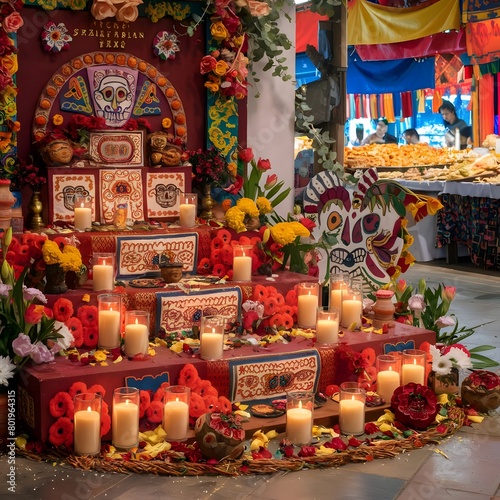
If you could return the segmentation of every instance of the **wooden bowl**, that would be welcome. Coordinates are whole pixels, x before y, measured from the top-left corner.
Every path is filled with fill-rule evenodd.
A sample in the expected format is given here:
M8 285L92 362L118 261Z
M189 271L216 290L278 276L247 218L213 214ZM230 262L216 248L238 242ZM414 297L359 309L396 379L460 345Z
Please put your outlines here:
M176 262L177 263L170 263L160 264L160 269L163 280L167 283L176 283L181 280L183 275L182 270L184 264Z

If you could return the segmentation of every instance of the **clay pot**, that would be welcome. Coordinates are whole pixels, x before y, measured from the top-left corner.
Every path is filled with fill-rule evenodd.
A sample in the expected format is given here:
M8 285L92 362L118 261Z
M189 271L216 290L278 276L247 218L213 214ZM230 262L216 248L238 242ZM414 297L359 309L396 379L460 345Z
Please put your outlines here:
M428 380L428 386L433 390L436 395L445 394L456 395L459 391L459 373L458 368L452 367L450 373L446 375L439 375L432 371L429 373Z
M196 440L204 457L208 459L213 458L219 460L226 458L237 460L243 454L244 450L245 431L242 427L234 422L234 417L220 413L215 412L213 413L207 413L198 418L195 425L195 432Z
M387 290L378 290L375 295L376 297L376 302L373 304L372 309L374 313L373 324L374 328L380 328L384 325L394 320L395 306L392 299L394 292Z
M166 283L176 283L180 281L182 277L183 263L166 263L160 264L161 275L163 279Z
M479 412L484 413L495 410L500 407L500 385L498 377L495 373L491 372L478 370L465 379L462 383L461 392L462 402ZM485 379L483 384L478 384L478 377Z

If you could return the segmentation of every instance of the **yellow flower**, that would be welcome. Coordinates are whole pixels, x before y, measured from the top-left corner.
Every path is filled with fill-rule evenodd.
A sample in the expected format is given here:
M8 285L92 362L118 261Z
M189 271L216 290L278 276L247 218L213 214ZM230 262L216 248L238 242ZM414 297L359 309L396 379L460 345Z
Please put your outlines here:
M217 61L216 67L215 67L213 71L216 75L220 76L224 76L227 72L229 68L228 64L224 61L220 60L222 61Z
M250 216L251 217L258 217L259 215L259 210L256 205L254 201L248 198L241 198L237 200L237 207L246 214Z
M44 243L42 248L42 252L44 260L47 265L58 264L60 260L62 253L59 248L58 244L52 241L47 239Z
M256 204L259 210L260 214L264 215L273 212L273 210L272 206L270 202L267 198L263 197L258 197L256 201Z
M286 222L280 222L270 228L272 238L275 242L284 246L295 241L296 235L292 227L290 227L290 223Z
M62 125L64 121L64 120L63 116L59 114L55 114L52 119L53 125L58 126Z
M219 21L220 22L213 23L210 28L211 36L216 40L220 41L224 40L229 37L229 33L223 23Z
M241 36L233 38L233 42L236 47L240 47L243 44L244 40L244 35L241 35Z
M241 232L246 230L246 227L244 223L245 213L236 206L228 209L225 214L225 217L229 227L233 229L237 232Z
M289 223L294 232L296 236L307 237L311 236L309 231L304 225L297 221L293 221Z
M167 117L162 119L162 127L163 129L167 129L171 127L172 123L172 120L169 118Z
M214 93L218 92L219 88L219 84L214 82L208 81L204 83L204 86L209 90Z
M230 163L228 163L227 168L228 171L233 177L236 176L237 172L237 167L236 163L232 162Z
M439 200L435 198L428 198L427 203L427 210L429 215L435 215L443 206Z

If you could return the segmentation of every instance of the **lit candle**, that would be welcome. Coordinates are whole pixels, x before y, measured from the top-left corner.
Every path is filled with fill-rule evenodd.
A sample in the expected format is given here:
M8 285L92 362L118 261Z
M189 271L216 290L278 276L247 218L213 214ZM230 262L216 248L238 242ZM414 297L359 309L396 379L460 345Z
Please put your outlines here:
M116 310L111 309L109 310L100 310L98 314L98 341L99 347L106 348L114 348L120 346L120 312Z
M393 394L396 388L400 387L400 374L396 371L389 367L389 369L378 372L377 377L377 393L388 403L390 403Z
M189 406L187 403L176 398L176 400L166 402L164 408L164 416L163 425L166 435L167 440L180 441L187 439L189 426Z
M333 344L338 342L338 338L339 324L337 320L332 318L333 319L318 319L316 325L316 339L318 343L325 344Z
M309 290L309 294L298 295L298 304L297 321L299 326L303 328L314 328L316 321L316 312L318 305L318 295L312 294Z
M125 330L124 338L125 346L125 354L128 356L134 356L141 353L146 354L148 353L149 339L149 333L148 326L144 324L138 323L138 319L136 318L134 323L125 325Z
M302 407L302 403L300 400L298 407L288 409L286 413L286 437L294 444L309 444L312 439L312 434L313 418L311 410Z
M359 435L364 433L365 419L365 407L363 402L352 397L352 399L341 399L339 403L339 425L342 433L348 435Z
M209 360L217 360L223 358L223 343L224 339L223 334L216 332L214 327L211 332L202 332L201 335L200 354L202 359Z
M114 269L113 265L103 264L94 264L93 267L93 291L108 290L112 290L114 286Z
M89 406L87 410L79 411L74 414L74 453L80 455L94 455L100 452L101 443L100 436L100 430L101 426L100 419L100 414Z
M92 212L91 208L86 207L83 206L79 207L74 207L74 225L76 229L84 231L84 230L92 227Z
M417 364L417 360L415 359L412 364L403 364L402 369L402 386L412 382L419 384L424 385L425 375L425 370L424 366Z
M233 281L251 281L252 262L252 258L249 256L235 256L233 259Z
M138 444L139 428L139 409L138 405L126 399L123 403L116 403L113 405L112 424L112 442L115 447L125 449L130 449Z
M340 289L332 289L330 293L330 306L333 307L338 308L339 310L341 309L342 299L342 290Z
M354 324L359 327L361 324L361 317L363 309L362 301L353 299L342 300L342 311L341 315L342 325L347 328Z
M179 222L181 227L191 227L195 226L196 214L196 206L193 204L189 204L185 203L179 205Z

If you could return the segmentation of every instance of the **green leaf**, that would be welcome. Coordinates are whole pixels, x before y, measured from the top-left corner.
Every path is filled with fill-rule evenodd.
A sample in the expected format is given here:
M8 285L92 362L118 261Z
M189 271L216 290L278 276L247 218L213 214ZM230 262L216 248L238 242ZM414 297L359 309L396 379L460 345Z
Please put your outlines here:
M480 345L482 346L478 346L468 350L471 353L484 352L482 351L492 350L496 348L495 346L489 345Z

